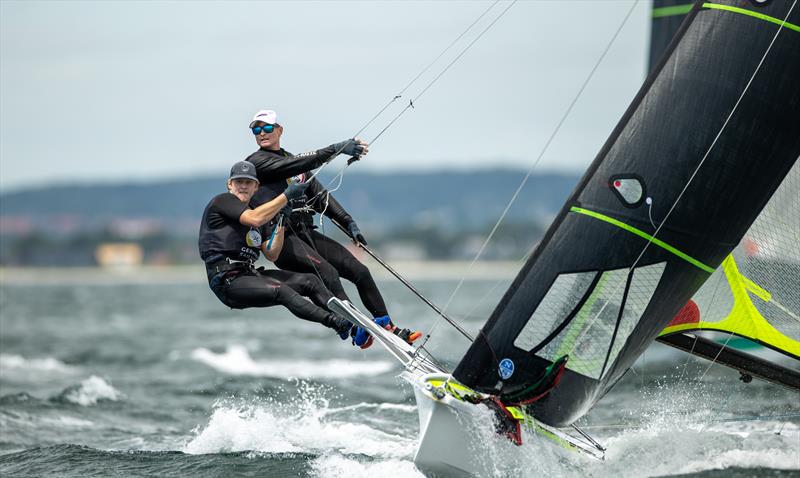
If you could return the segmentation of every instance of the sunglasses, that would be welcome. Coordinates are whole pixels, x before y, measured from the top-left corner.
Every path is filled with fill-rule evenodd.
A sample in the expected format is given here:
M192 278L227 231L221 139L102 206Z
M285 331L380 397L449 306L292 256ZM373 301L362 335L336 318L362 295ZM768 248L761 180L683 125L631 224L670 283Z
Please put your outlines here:
M266 124L262 126L258 126L251 128L251 129L254 135L258 135L262 133L263 132L267 134L271 133L275 130L275 125L271 124Z

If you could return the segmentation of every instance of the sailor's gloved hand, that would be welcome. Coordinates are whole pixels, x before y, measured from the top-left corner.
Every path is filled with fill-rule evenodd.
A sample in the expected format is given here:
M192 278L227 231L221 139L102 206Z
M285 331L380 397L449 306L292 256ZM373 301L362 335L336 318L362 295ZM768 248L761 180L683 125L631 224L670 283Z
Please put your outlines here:
M302 183L294 182L289 185L283 193L287 198L290 201L297 199L304 195L305 191L309 184L309 182Z
M357 225L354 221L349 223L348 228L350 235L353 240L361 243L362 244L367 245L367 242L364 237Z
M348 155L358 159L368 152L368 144L360 139L349 139L332 145L335 153Z
M278 218L282 217L286 220L292 213L292 207L288 204L287 204L280 210L278 214Z

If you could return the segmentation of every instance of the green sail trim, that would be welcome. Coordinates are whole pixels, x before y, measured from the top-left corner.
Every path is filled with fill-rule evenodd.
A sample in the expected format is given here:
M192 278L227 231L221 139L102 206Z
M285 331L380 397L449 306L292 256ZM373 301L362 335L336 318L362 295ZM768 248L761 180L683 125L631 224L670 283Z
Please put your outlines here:
M800 26L782 20L774 17L757 12L738 7L731 6L712 3L703 3L702 8L709 9L721 10L749 16L779 25L794 31L800 32ZM688 14L694 5L690 3L687 4L656 8L652 9L652 18L660 18L672 16L676 16Z
M722 10L745 15L776 24L800 33L800 26L788 22L784 22L783 20L746 9L732 6L709 3L704 3L702 8Z
M616 226L622 229L632 233L648 241L653 244L662 248L710 274L716 270L706 265L674 247L650 235L643 231L618 220L600 213L578 207L572 206L569 211L592 217Z
M678 5L665 7L655 8L652 11L652 18L659 18L671 16L685 15L690 11L694 4L690 3L688 4Z

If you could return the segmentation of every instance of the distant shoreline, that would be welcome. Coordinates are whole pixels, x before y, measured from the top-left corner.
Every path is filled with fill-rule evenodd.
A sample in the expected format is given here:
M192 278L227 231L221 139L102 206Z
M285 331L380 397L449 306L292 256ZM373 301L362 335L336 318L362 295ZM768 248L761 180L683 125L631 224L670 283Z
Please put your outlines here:
M0 285L45 285L78 284L94 285L145 284L206 283L205 269L200 265L156 266L147 265L138 267L114 269L97 267L60 267L56 268L18 267L0 267ZM519 262L505 261L496 261L476 262L471 269L469 261L398 261L390 264L398 273L409 280L489 280L512 279L523 265ZM393 276L375 261L365 260L376 280L392 280Z

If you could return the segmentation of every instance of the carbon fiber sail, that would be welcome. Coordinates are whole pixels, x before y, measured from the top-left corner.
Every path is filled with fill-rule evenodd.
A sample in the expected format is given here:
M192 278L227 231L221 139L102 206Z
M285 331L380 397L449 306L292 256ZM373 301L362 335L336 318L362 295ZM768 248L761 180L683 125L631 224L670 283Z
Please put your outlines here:
M454 372L454 378L473 389L505 397L522 397L543 391L534 385L546 382L551 388L528 407L535 417L550 425L563 426L579 418L617 381L736 247L800 156L800 13L794 1L752 1L698 2L691 8L672 42L586 173ZM545 375L553 363L567 361L562 374L549 381Z
M648 72L651 71L657 66L659 61L667 50L670 43L673 39L681 24L691 9L693 4L684 0L653 0Z

